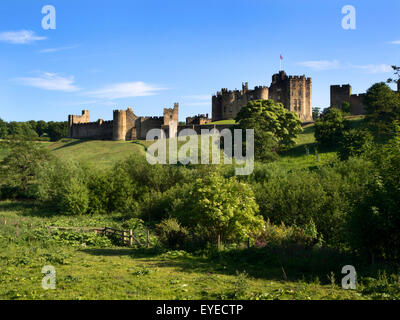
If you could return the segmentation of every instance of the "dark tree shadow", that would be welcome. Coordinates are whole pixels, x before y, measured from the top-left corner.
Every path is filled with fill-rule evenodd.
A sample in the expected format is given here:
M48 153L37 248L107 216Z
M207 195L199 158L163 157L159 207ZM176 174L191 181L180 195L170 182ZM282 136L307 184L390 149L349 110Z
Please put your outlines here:
M90 141L91 141L93 140L85 139L81 139L79 140L73 141L65 144L54 149L53 150L53 151L62 149L68 147L69 147L83 143Z
M171 256L167 254L163 255L163 251L159 249L122 249L118 248L104 249L81 249L82 252L98 256L129 256L133 259L145 259L152 268L174 268L179 271L190 273L203 273L207 275L218 274L235 275L239 272L246 272L250 277L280 281L286 280L293 281L314 281L317 277L322 284L329 284L331 272L335 274L336 279L340 278L342 267L346 265L353 265L359 273L369 274L370 267L368 263L363 257L329 248L320 248L291 244L292 245L272 246L261 248L240 249L210 253L206 256L187 255Z

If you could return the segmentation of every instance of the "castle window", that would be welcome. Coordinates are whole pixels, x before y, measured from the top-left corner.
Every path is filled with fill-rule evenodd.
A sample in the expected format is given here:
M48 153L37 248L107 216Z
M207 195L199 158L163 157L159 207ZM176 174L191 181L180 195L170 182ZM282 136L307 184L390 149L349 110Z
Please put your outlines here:
M232 106L231 105L229 109L231 113L233 110Z

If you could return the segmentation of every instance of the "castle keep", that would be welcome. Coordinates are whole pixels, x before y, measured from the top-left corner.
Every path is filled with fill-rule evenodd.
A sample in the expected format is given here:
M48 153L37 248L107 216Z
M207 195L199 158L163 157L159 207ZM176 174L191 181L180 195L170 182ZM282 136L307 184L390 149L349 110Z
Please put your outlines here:
M270 87L264 86L256 86L253 90L249 90L248 83L242 84L242 90L236 90L232 91L225 88L212 97L212 121L234 119L243 106L247 105L250 100L269 99L273 100L277 103L281 103L290 111L297 113L300 119L304 122L308 122L312 121L312 79L304 76L288 76L283 70L277 74L273 75Z
M148 117L136 116L132 109L122 110L114 110L113 115L113 120L109 121L104 121L101 119L95 122L90 122L90 115L88 110L83 110L81 115L69 115L68 120L68 135L70 138L85 139L92 139L121 141L140 139L146 139L147 132L152 129L162 129L166 138L177 133L178 120L179 104L175 103L173 108L164 108L164 117Z

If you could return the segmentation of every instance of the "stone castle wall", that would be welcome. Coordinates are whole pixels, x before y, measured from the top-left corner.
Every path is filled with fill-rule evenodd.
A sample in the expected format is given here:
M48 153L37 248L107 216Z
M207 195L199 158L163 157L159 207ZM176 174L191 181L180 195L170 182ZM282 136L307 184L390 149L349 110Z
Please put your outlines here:
M332 85L330 89L330 106L335 108L342 109L342 104L347 101L350 105L350 113L353 115L361 115L365 114L365 110L364 101L365 94L352 94L352 89L351 85L348 84L344 85Z
M111 140L120 141L126 141L138 139L146 139L146 136L149 130L154 129L161 129L162 127L169 133L169 126L178 127L178 120L179 104L175 103L173 108L164 108L164 116L160 117L137 117L131 108L124 110L113 110L113 120L109 121L104 121L100 119L96 122L89 122L89 111L86 110L82 111L82 116L71 115L68 117L69 121L68 133L69 138L86 139ZM176 132L178 128L173 128L172 132Z
M283 70L277 74L273 75L270 87L264 86L255 87L253 90L249 90L247 82L244 84L241 91L237 90L231 91L225 88L212 97L212 121L234 119L243 106L247 105L249 101L262 99L265 100L270 99L283 104L288 110L296 112L304 123L312 120L312 80L303 76L287 76Z

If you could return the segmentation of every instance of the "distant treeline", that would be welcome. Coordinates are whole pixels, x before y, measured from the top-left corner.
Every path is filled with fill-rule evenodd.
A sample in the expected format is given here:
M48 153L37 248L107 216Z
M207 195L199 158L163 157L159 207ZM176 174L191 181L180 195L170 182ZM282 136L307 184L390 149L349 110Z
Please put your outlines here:
M0 139L18 139L22 138L26 140L44 140L48 139L52 141L56 141L68 135L68 126L67 122L56 122L52 121L48 122L42 121L44 120L36 121L32 120L27 122L5 122L0 117Z

